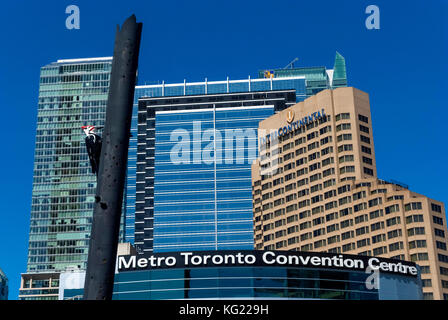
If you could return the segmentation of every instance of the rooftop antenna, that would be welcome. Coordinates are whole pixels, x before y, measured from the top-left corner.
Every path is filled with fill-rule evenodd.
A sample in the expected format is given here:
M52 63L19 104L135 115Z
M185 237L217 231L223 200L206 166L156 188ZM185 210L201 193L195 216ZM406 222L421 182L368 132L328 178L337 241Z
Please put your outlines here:
M295 59L291 61L288 65L287 65L282 69L289 69L287 68L291 69L294 68L294 63L300 59L297 57Z

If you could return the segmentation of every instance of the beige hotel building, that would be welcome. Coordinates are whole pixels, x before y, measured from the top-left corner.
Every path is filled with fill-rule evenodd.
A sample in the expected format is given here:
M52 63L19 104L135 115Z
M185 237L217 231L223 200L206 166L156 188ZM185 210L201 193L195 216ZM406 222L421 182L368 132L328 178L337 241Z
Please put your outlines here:
M444 204L409 190L405 186L378 179L377 175L369 100L368 94L352 87L345 87L332 90L325 90L261 122L259 126L260 157L252 166L255 250L285 250L320 251L385 257L414 261L421 266L424 299L448 299L448 269L447 228Z

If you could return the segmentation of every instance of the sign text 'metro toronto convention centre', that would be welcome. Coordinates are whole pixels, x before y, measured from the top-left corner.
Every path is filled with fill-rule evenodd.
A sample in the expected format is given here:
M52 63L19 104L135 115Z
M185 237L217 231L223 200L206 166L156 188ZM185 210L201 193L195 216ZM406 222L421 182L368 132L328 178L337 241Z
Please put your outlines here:
M382 272L414 276L418 276L418 270L416 264L411 262L375 257L346 255L326 253L289 251L225 250L218 251L174 252L153 254L118 256L118 272L164 268L169 268L235 266L300 266L306 268L325 268L357 271L376 270Z

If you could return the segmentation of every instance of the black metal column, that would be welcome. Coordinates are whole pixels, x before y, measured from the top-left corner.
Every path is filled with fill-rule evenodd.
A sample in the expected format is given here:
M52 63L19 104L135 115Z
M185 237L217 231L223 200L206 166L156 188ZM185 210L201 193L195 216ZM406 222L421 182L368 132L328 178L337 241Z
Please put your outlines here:
M110 300L112 296L119 231L126 171L132 112L140 43L142 23L136 23L136 18L133 14L123 24L121 29L117 26L112 67L105 122L102 138L102 145L98 175L87 267L84 291L84 300Z

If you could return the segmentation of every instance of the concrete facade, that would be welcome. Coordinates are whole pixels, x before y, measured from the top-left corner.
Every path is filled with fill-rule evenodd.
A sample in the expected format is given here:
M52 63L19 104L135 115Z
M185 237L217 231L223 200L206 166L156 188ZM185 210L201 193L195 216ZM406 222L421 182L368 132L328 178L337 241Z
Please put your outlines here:
M261 122L259 126L260 148L260 158L252 166L255 250L285 250L318 251L376 256L414 261L422 267L423 290L425 299L448 299L448 255L446 241L447 230L444 204L409 190L405 186L378 179L377 174L368 94L354 88L340 88L333 90L325 90Z

